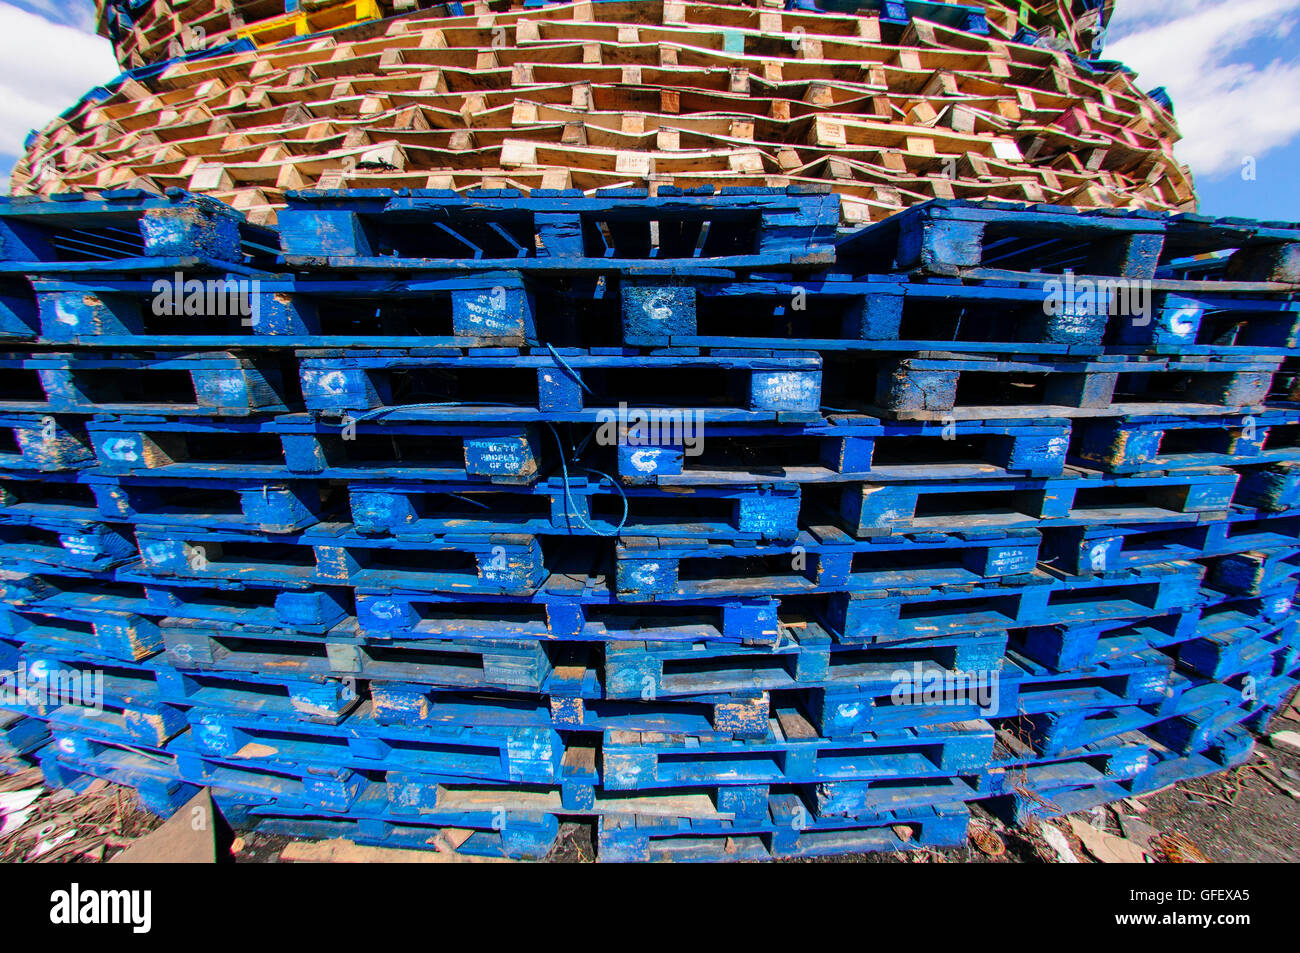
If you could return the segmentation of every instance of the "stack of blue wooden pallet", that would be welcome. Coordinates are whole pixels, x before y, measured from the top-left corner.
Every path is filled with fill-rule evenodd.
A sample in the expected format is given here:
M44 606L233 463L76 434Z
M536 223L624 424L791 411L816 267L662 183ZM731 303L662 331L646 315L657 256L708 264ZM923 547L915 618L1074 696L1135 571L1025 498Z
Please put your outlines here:
M1300 563L1300 405L1296 399L1300 227L1235 220L936 201L856 232L839 233L836 196L794 188L680 192L301 192L271 231L204 197L120 192L0 203L0 590L0 669L11 673L0 719L0 755L38 759L52 783L76 787L102 777L136 787L150 808L168 814L206 785L237 828L524 858L546 856L566 819L591 822L602 859L746 859L963 844L972 802L1012 820L1076 810L1236 765L1300 676L1300 642L1292 606Z

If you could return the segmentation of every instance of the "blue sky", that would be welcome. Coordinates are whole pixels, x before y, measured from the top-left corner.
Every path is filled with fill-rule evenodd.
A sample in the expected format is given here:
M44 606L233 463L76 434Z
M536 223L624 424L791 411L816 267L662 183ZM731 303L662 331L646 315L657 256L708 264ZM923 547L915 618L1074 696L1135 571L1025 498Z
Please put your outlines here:
M1140 88L1167 87L1184 139L1175 149L1180 160L1192 166L1204 214L1300 221L1300 12L1300 0L1117 0L1105 56L1121 60L1138 71ZM107 40L93 36L93 1L87 0L0 0L0 176L7 176L28 130L43 125L89 89L117 75Z

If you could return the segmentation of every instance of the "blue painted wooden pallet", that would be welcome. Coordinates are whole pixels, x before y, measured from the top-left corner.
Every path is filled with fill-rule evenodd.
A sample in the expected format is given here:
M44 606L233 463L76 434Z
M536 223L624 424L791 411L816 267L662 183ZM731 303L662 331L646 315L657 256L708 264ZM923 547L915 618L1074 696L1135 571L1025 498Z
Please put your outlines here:
M448 637L469 639L500 636L558 641L612 641L636 639L773 643L780 637L775 598L698 600L679 604L619 605L603 577L590 580L555 574L531 598L495 598L480 600L443 594L359 587L356 596L358 630L369 639Z
M1069 455L1070 462L1115 473L1165 471L1189 467L1285 463L1294 458L1300 445L1300 412L1290 407L1271 407L1262 413L1224 417L1148 417L1131 415L1110 419L1075 420Z
M1300 572L1300 547L1292 543L1286 546L1236 553L1209 560L1209 567L1206 577L1206 585L1210 588L1235 596L1259 596L1277 589Z
M153 621L131 613L69 607L51 607L29 612L16 607L7 607L0 611L0 637L32 644L67 649L124 661L138 661L155 654L162 649L161 638Z
M242 480L177 480L172 478L124 477L94 473L84 478L104 518L140 526L260 531L269 534L295 533L323 521L340 518L346 511L346 502L341 489L308 480L277 482Z
M1215 519L1216 513L1197 521L1168 525L1127 525L1116 519L1117 525L1099 525L1043 529L1042 561L1052 570L1063 574L1094 575L1171 559L1193 559L1244 553L1254 550L1278 550L1300 546L1300 510L1275 514L1233 505L1224 519ZM1240 566L1239 560L1230 565Z
M164 658L156 655L142 662L110 655L111 662L95 647L52 641L42 642L27 638L24 631L4 639L21 638L18 655L29 668L37 662L43 678L63 677L68 684L91 686L99 700L121 707L233 710L262 713L334 724L358 702L356 680L343 677L287 678L271 669L270 674L219 671L215 672L185 671L165 664ZM164 646L160 636L157 647Z
M859 541L833 527L814 526L784 545L710 541L705 538L678 540L647 536L622 535L615 547L615 589L620 602L667 601L725 597L780 596L827 592L886 592L905 588L917 590L980 585L996 578L1015 586L1017 577L1036 571L1039 537L1036 531L972 532Z
M950 676L958 672L987 673L999 671L1007 635L981 637L938 639L897 647L864 649L859 645L835 641L814 622L789 627L776 647L740 646L723 643L611 642L604 649L604 693L607 698L654 700L683 696L704 696L720 692L805 689L824 687L887 695L897 687L901 676Z
M134 559L133 544L128 529L104 522L51 519L34 515L21 524L0 524L0 562L8 571L37 572L49 569L78 573L94 572L112 568Z
M1153 278L1162 250L1165 226L1162 215L1134 210L1090 210L1086 212L1054 206L1027 206L1008 202L948 200L939 199L920 204L876 224L852 232L836 241L837 263L859 274L879 269L879 262L891 262L897 270L935 274L1001 277L1004 272L1041 271L1059 273L1068 269L1080 274L1113 276L1134 279Z
M520 347L539 343L531 286L519 272L482 270L460 276L400 277L322 277L263 276L250 280L240 275L223 276L180 290L177 302L160 298L158 281L173 283L174 274L128 278L113 275L37 276L32 279L39 320L39 342L109 348L175 347L196 350L208 348L323 347ZM5 320L5 309L0 305L0 330L19 322ZM568 336L561 327L554 329L557 341ZM0 285L0 302L7 300Z
M649 278L636 283L646 291L640 297L623 290L622 309L624 343L643 346L795 348L823 351L874 351L897 352L940 351L1087 355L1101 353L1107 325L1106 302L1085 312L1071 307L1056 315L1048 312L1041 287L990 283L974 285L953 281L908 282L905 277L872 275L858 280L842 274L824 273L814 276L753 275L742 281L703 281L684 287L666 280L656 287Z
M971 802L980 796L975 777L935 777L904 780L824 782L816 785L812 793L815 815L820 818L862 818L882 815L894 811L902 812Z
M81 413L156 414L179 416L218 416L245 417L257 413L286 411L284 381L293 381L294 366L285 359L243 358L226 352L145 357L58 353L0 356L5 382L0 389L1 410L35 414Z
M308 838L344 837L357 843L394 848L434 850L471 856L504 857L524 860L545 858L558 839L558 814L532 810L483 809L475 810L405 810L389 801L384 784L365 784L344 813L331 815L308 803L278 798L271 803L247 805L231 804L236 810L227 812L220 796L218 802L237 829ZM441 836L441 828L452 828L459 834L454 838Z
M845 529L856 536L872 536L896 532L951 532L958 529L991 531L1017 527L1077 525L1095 525L1103 521L1129 524L1185 521L1196 514L1225 513L1232 501L1239 475L1227 467L1172 471L1167 475L1114 475L1068 468L1060 478L993 479L981 481L940 480L879 485L871 481L834 488L839 492L820 493L821 488L810 488L806 494L808 504L837 512Z
M1081 275L1152 280L1161 264L1210 251L1234 251L1224 277L1241 285L1257 284L1259 290L1281 290L1300 281L1295 249L1300 235L1294 224L1215 220L1193 215L1170 216L1144 211L1110 209L1080 210L992 201L937 200L913 207L882 222L842 236L837 242L837 265L858 274L878 269L879 260L891 261L897 270L998 279L1024 279L1027 272L1039 273L1047 281L1069 270ZM1223 281L1223 290L1241 290Z
M101 191L95 200L73 192L44 197L4 197L0 202L0 272L46 274L91 271L127 271L226 270L248 274L273 264L280 243L274 230L249 224L241 213L213 198L170 189L164 197L130 189Z
M898 420L931 421L1019 418L1023 419L1174 415L1219 415L1262 410L1282 363L1282 357L1204 358L1144 358L1104 355L1091 360L1065 361L956 357L940 354L884 360L843 361L832 353L825 356L823 398L827 404L849 407Z
M188 707L191 713L206 710L229 710L270 715L274 717L295 717L324 724L335 724L358 704L357 686L345 678L292 679L249 672L232 674L183 671L159 665L157 671L160 698L172 704Z
M100 512L93 491L78 478L83 471L66 471L54 473L40 474L28 472L8 473L0 472L0 500L4 505L0 512L0 523L17 526L26 525L52 527L63 525L85 525L112 520L112 516Z
M1202 676L1222 681L1233 675L1254 670L1262 656L1272 656L1280 649L1300 647L1300 622L1293 618L1281 623L1267 623L1259 620L1231 629L1226 629L1182 643L1176 647L1176 657L1179 665Z
M105 780L135 789L146 810L163 817L169 817L191 800L199 791L199 787L180 781L174 768L174 760L156 753L102 746L96 752L71 746L69 751L62 750L58 744L53 743L38 751L40 766L48 786L55 789L68 788L80 792L96 779ZM87 754L87 758L73 757L83 752Z
M655 535L669 538L754 539L793 540L797 535L801 494L797 484L763 483L756 486L696 487L687 493L654 487L623 487L606 476L550 477L525 488L468 484L351 483L348 489L353 524L359 533L392 535L404 539L422 539L450 533L532 533L548 535L601 536Z
M1000 730L995 758L978 777L976 783L981 795L988 798L1036 786L1064 787L1073 784L1090 784L1100 778L1115 782L1131 780L1149 768L1167 750L1157 741L1137 730L1124 730L1117 728L1115 733L1071 750L1041 753L1008 730Z
M170 617L211 621L229 626L244 625L267 628L283 628L321 636L351 615L352 597L343 590L317 589L250 588L227 580L159 580L132 565L114 572L60 576L53 572L31 573L0 571L0 600L14 606L62 618L85 618L99 623L96 614L157 618ZM112 653L106 646L113 643L101 643L99 651Z
M554 668L547 647L538 642L512 639L390 641L378 645L357 640L346 628L323 639L277 630L222 628L170 618L159 629L165 650L161 661L178 669L217 674L275 671L280 677L314 681L321 678L408 682L459 690L488 689L541 692Z
M1300 240L1300 230L1294 222L1255 221L1241 218L1213 218L1192 213L1181 213L1167 218L1165 244L1161 259L1161 275L1174 263L1192 256L1221 255L1222 273L1203 276L1224 282L1271 282L1295 284L1300 281L1300 269L1297 265L1297 244Z
M1070 421L952 422L944 425L883 423L870 417L833 414L821 424L778 427L709 425L707 436L688 447L659 439L655 445L640 445L644 437L632 432L619 444L617 474L624 483L688 486L719 484L756 484L775 480L802 483L861 481L902 482L926 479L981 479L1020 475L1050 477L1061 475L1070 436Z
M1246 762L1254 744L1247 732L1238 732L1224 737L1212 753L1181 757L1171 754L1161 758L1135 777L1123 781L1111 780L1099 775L1090 783L1069 782L1059 786L1051 776L1028 778L1011 794L988 799L983 803L991 812L1010 823L1023 824L1033 820L1087 811L1102 804L1154 792L1173 784L1216 773Z
M1300 506L1300 468L1295 461L1279 461L1265 466L1241 468L1238 489L1233 500L1245 505L1272 512L1283 512Z
M333 480L380 481L483 482L527 485L536 479L546 450L536 429L518 425L401 424L388 421L318 421L307 415L285 415L272 420L170 420L158 417L129 417L94 420L87 425L100 470L113 473L153 475L176 479L289 479L310 476Z
M48 744L50 737L45 721L14 711L0 709L0 760L8 761L21 758Z
M375 539L354 533L346 525L321 523L301 533L269 537L249 532L181 529L172 534L141 526L136 533L144 569L158 577L218 578L257 584L304 588L310 586L404 586L427 591L528 593L546 579L540 540L530 535L452 535L411 541L392 538Z
M1300 344L1300 302L1279 296L1232 295L1170 291L1158 294L1158 303L1152 303L1150 314L1114 320L1108 350L1113 353L1130 353L1229 356L1235 354L1285 353Z
M521 354L518 350L410 353L301 351L299 361L304 401L308 409L327 413L401 420L473 419L489 415L504 421L507 411L523 412L539 420L602 420L626 407L697 408L744 419L816 420L820 418L821 360L816 354L715 349L710 356L688 353L634 354L620 348L582 350L549 348Z
M871 821L828 818L812 819L809 807L795 795L776 795L770 800L769 819L763 824L741 821L715 823L678 819L602 817L598 825L598 857L605 862L663 861L682 862L710 862L820 856L845 853L955 847L965 844L970 813L963 804L944 804L886 812Z
M562 664L555 668L542 687L542 694L494 692L491 696L433 689L421 683L372 682L368 690L378 722L411 726L422 724L549 727L567 733L602 732L606 730L651 731L685 734L709 734L738 738L766 737L770 733L771 697L766 691L715 692L702 697L656 700L654 704L602 699L595 669L582 669L580 689L572 684ZM559 694L563 691L581 691L581 694ZM565 737L572 750L571 733Z
M601 744L601 779L606 791L690 786L697 784L780 784L895 777L907 778L972 773L984 765L992 754L993 734L986 721L971 721L955 725L862 734L849 740L820 739L809 722L792 707L776 711L772 738L753 740L714 739L635 732L606 731Z
M1174 561L1130 571L1125 577L1107 578L1072 577L1054 580L1041 570L1033 575L1031 585L1008 586L986 585L960 589L921 590L902 587L896 593L882 594L851 592L830 595L821 622L845 640L884 643L894 639L947 635L1012 628L1116 619L1136 619L1188 608L1198 603L1204 567L1192 562Z
M285 762L363 770L405 770L473 780L548 783L559 777L564 744L552 729L514 728L508 731L425 725L413 730L375 723L368 705L363 705L335 726L209 711L192 718L191 731L196 750L208 756L269 765Z
M1117 620L1085 621L1072 625L1039 626L1016 630L1011 633L1010 644L1016 653L1057 672L1066 672L1125 657L1148 648L1173 649L1182 642L1216 633L1233 625L1223 617L1209 615L1200 607L1134 620ZM1242 613L1233 613L1233 622L1249 622L1252 618Z
M51 472L80 469L94 464L94 453L85 429L83 420L75 416L0 413L0 471L25 472Z
M576 190L533 190L527 198L512 190L479 190L462 193L433 190L355 190L348 192L289 192L278 222L286 264L294 268L448 271L504 267L533 271L617 270L623 273L695 275L702 267L808 267L830 263L834 256L829 246L838 225L838 197L796 186L785 189L660 189L655 198L638 189L607 189L589 197Z

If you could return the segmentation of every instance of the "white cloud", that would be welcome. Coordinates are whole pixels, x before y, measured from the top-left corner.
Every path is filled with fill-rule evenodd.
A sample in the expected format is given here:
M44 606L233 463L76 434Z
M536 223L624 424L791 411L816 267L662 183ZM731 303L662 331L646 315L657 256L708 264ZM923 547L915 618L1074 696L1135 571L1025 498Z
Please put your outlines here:
M1288 37L1300 19L1300 0L1189 0L1173 10L1165 0L1119 0L1104 57L1119 60L1139 72L1142 88L1165 86L1172 98L1183 139L1175 151L1197 174L1210 175L1239 167L1244 156L1256 156L1292 141L1300 132L1300 57L1291 46L1289 54L1260 64L1242 59L1248 44Z
M43 127L90 89L115 77L120 72L108 41L72 27L54 23L5 3L0 3L0 153L23 154L23 141L30 130Z
M72 26L87 32L94 32L96 18L94 0L11 0L10 5L38 14L47 20Z

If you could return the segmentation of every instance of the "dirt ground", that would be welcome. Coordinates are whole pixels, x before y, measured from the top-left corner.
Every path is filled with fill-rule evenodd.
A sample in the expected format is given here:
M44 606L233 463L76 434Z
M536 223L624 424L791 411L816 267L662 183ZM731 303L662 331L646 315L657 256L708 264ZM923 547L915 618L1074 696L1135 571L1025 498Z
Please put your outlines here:
M1078 862L1116 861L1115 847L1134 860L1196 862L1300 862L1300 750L1263 740L1248 763L1226 773L1184 783L1144 796L1050 823L1054 832L1041 825L1010 829L975 806L971 842L959 849L857 854L800 862L879 863L1046 863L1068 861L1061 848ZM0 837L0 862L104 862L163 823L140 808L132 791L99 781L82 794L44 789L37 768L0 776L0 795L41 791ZM219 836L217 853L230 863L277 863L289 842L287 838L227 832ZM548 863L594 862L596 851L589 825L566 824ZM1294 703L1273 719L1269 732L1300 732L1300 713ZM1098 844L1096 830L1112 836Z

